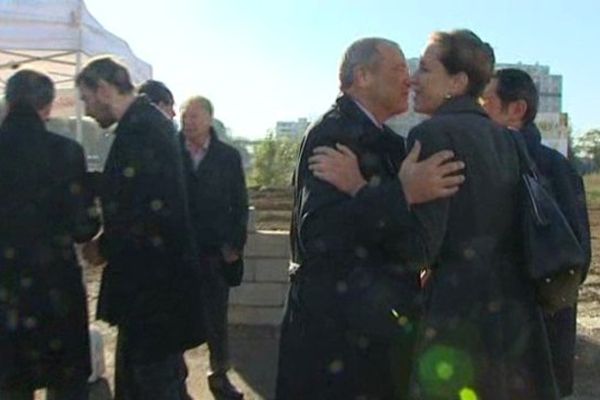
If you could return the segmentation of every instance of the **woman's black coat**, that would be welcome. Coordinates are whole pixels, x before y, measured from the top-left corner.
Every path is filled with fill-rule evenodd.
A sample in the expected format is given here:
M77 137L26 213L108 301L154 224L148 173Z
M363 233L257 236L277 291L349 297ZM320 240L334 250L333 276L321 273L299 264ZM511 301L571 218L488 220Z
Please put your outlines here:
M90 372L87 304L81 269L74 251L74 243L90 240L98 229L98 221L91 215L92 197L84 184L86 169L83 149L78 143L47 131L43 122L33 108L13 107L0 128L0 386L9 387L34 388L52 385L77 377L85 381Z
M422 145L422 159L442 149L453 150L457 159L465 162L465 181L456 195L414 207L414 211L424 234L399 237L397 251L414 261L429 265L433 272L426 288L425 312L415 360L412 393L416 399L476 398L490 400L511 399L546 400L558 398L552 371L549 348L541 312L536 302L534 287L523 273L518 201L520 172L517 153L509 133L492 122L480 106L471 97L459 97L447 101L431 118L411 130L409 137L409 146L418 139Z

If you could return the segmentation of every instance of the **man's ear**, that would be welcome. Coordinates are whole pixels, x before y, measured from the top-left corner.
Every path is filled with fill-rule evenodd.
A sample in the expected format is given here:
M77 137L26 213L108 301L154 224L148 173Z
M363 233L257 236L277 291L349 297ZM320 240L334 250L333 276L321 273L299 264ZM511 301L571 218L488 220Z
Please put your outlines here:
M354 82L357 87L362 88L369 84L370 78L370 73L366 66L359 66L354 69Z
M523 121L524 117L527 112L528 108L526 101L521 99L509 103L508 107L508 111L509 117L512 121Z

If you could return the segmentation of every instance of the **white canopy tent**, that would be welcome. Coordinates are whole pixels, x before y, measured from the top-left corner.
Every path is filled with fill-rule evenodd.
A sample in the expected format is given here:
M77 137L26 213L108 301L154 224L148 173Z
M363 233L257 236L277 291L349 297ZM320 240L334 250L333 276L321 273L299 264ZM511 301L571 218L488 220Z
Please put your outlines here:
M139 83L152 77L152 67L135 56L126 42L108 31L90 14L82 0L0 0L0 91L4 88L7 79L20 67L33 68L47 73L54 81L58 89L74 89L74 79L87 59L100 54L110 54L115 56L128 66L134 83ZM73 90L74 97L77 138L81 139L82 106Z

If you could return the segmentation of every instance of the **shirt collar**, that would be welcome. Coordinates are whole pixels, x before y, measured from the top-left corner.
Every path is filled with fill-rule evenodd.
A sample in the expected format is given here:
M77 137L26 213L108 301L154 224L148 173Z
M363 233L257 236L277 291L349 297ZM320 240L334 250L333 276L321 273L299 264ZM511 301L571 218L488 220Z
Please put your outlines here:
M369 110L360 103L357 99L353 98L352 99L353 101L359 108L371 121L376 126L380 129L383 129L383 124L379 122Z
M188 139L186 137L186 146L190 152L194 153L201 152L199 151L205 152L207 151L211 141L211 136L209 135L203 144L203 145L199 146L194 143Z

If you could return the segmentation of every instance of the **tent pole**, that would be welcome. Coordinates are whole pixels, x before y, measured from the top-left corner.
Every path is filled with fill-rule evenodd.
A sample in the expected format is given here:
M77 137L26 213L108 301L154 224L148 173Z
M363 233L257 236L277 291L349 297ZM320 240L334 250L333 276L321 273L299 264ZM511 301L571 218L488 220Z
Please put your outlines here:
M78 46L76 50L76 54L75 79L80 72L82 67L82 50L83 46L82 39L82 1L79 1L76 19L77 17ZM74 91L76 111L76 140L83 145L82 120L83 114L82 105L74 79Z
M76 140L83 145L82 122L83 113L82 106L82 102L79 97L78 91L76 87L74 87L74 91L76 111ZM78 75L81 70L81 52L79 49L76 54L76 70L75 74Z

